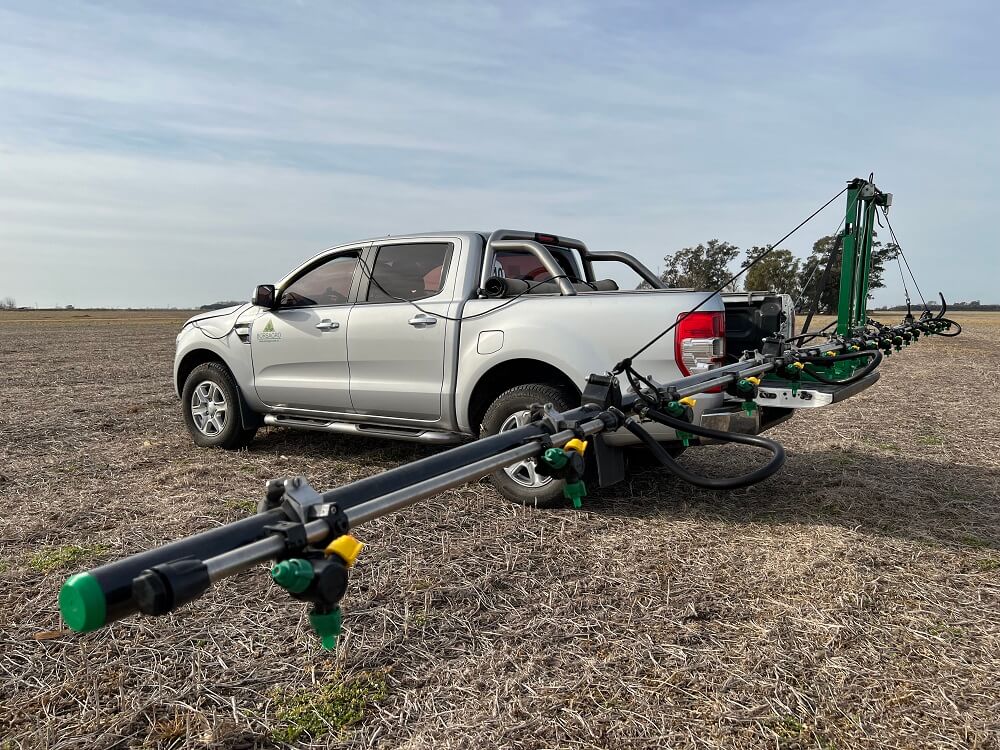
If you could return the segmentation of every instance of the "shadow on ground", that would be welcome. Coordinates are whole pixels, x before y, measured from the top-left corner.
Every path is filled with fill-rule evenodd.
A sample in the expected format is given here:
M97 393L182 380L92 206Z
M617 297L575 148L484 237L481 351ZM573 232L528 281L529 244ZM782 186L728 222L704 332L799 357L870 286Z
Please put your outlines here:
M739 523L836 525L860 531L948 545L1000 549L1000 471L948 462L940 457L920 458L917 446L913 456L880 455L852 449L831 449L814 452L790 452L784 468L773 478L753 487L727 492L701 490L678 480L639 455L630 455L630 471L625 483L593 492L586 502L588 512L615 517L703 518ZM431 456L444 448L375 439L269 429L250 447L251 452L278 452L302 458L336 457L383 469ZM712 476L725 472L731 475L751 468L757 459L751 450L727 446L687 452L681 460L690 469Z
M868 454L860 450L838 449L804 453L789 452L787 463L777 475L759 485L726 493L697 489L648 464L631 472L625 484L596 492L586 506L591 512L623 517L704 518L736 523L834 525L871 533L940 544L1000 549L1000 471L945 462L939 457L927 459ZM731 448L712 448L697 456L691 451L680 460L689 468L713 476L723 472L734 474L753 466L750 452Z

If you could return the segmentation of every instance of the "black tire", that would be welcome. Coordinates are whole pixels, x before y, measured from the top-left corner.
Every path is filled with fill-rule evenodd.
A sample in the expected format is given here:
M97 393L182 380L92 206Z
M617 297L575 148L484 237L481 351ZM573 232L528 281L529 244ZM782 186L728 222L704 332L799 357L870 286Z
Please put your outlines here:
M527 410L534 404L551 403L556 410L563 411L577 406L577 398L563 388L545 383L531 383L517 386L502 393L495 399L487 410L481 422L480 436L497 435L506 422L519 412ZM541 486L528 486L518 481L505 470L501 470L491 475L491 481L506 499L525 505L540 507L552 507L560 505L565 501L562 492L564 481L551 479Z
M217 447L227 449L236 449L246 446L255 436L257 428L244 429L241 416L242 396L231 373L223 364L216 362L209 362L197 366L188 376L183 386L181 401L185 423L196 445L203 447ZM225 401L224 417L220 419L215 416L221 410L217 407L221 402L216 401L211 423L221 428L204 429L197 424L193 406L196 389L207 389L214 395L221 393ZM204 425L205 417L199 416ZM216 391L208 384L214 384Z

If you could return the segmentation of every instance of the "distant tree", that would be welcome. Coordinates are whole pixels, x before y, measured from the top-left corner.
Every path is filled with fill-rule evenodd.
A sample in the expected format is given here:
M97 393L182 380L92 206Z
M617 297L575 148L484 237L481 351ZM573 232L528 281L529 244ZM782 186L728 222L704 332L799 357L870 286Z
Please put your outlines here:
M13 310L17 308L17 304L15 298L8 296L3 298L0 302L0 309L4 309Z
M799 273L799 309L804 310L811 309L815 295L829 261L831 251L838 246L837 237L832 235L823 237L815 242L811 254L801 266ZM869 279L869 300L873 290L884 287L883 275L885 263L896 259L899 253L899 247L892 243L884 245L876 239L873 240L872 263ZM818 310L821 314L836 312L839 301L839 285L842 263L842 246L836 254L834 265L830 270L828 283L821 293Z
M772 291L782 294L796 295L801 263L789 250L780 248L772 251L745 274L744 288L748 291ZM762 255L769 250L771 246L753 246L747 253L747 257L741 264L743 268L747 268Z
M661 280L669 287L685 287L703 290L717 289L731 276L729 265L739 254L739 247L713 238L706 243L682 249L672 254L667 254L664 258L664 270L660 275Z

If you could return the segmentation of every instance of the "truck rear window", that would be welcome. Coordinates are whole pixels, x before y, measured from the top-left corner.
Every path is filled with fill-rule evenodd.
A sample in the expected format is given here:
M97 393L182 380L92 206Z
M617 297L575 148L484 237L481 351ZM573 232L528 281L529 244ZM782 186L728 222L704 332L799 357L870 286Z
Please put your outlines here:
M552 279L551 275L534 255L528 252L512 251L499 251L495 253L493 264L493 276L537 282ZM581 281L578 270L571 252L563 248L546 246L561 268L564 274L573 281Z

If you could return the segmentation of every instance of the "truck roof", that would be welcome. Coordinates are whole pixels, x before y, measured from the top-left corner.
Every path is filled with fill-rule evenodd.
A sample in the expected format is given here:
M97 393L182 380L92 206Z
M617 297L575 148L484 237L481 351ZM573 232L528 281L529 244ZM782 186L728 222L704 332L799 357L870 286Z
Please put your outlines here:
M349 244L356 244L360 242L375 242L388 239L417 239L430 237L451 236L469 237L474 236L489 237L492 231L462 230L443 230L439 231L400 234L394 235L383 235L375 237L367 238L355 241Z

